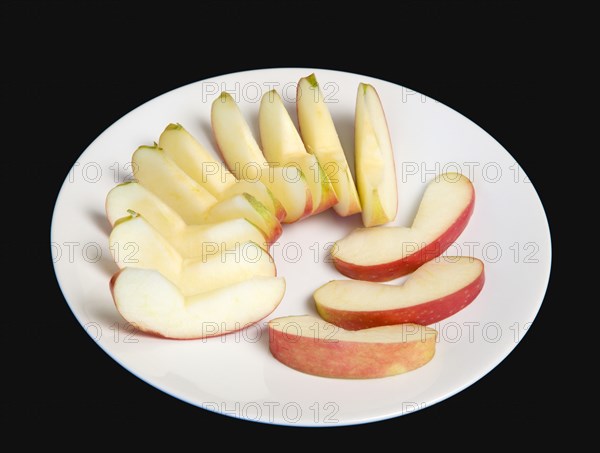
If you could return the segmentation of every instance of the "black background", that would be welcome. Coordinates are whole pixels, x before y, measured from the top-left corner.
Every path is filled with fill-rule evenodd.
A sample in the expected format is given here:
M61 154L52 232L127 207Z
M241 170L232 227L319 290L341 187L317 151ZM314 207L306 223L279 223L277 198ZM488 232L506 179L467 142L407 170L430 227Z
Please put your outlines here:
M557 230L555 207L551 197L552 177L547 170L548 150L553 141L549 117L550 75L561 59L554 22L564 12L518 2L400 2L393 13L383 4L369 2L357 9L345 2L330 6L306 1L288 4L219 2L165 3L155 7L142 3L90 2L3 2L1 16L3 137L5 174L18 180L2 179L7 193L17 193L15 184L33 185L29 195L8 196L7 226L17 218L26 228L14 226L3 246L8 262L18 257L14 272L24 272L36 265L24 300L7 299L2 323L3 365L2 427L24 449L75 449L115 451L249 448L253 449L336 448L343 445L379 448L385 441L395 448L425 450L500 451L560 446L573 448L585 439L586 434L565 428L564 421L577 416L574 409L581 401L565 389L569 368L552 353L563 346L554 331L559 314L554 277L544 304L526 338L504 362L484 378L456 396L410 416L358 426L323 429L286 428L250 423L206 412L164 394L125 371L96 346L73 317L55 281L49 249L49 228L55 198L72 164L97 135L130 110L164 92L207 77L248 69L286 66L328 68L360 73L395 82L426 94L456 109L488 131L517 159L535 185L545 205L553 234ZM271 436L286 436L282 444ZM558 266L555 251L553 276Z

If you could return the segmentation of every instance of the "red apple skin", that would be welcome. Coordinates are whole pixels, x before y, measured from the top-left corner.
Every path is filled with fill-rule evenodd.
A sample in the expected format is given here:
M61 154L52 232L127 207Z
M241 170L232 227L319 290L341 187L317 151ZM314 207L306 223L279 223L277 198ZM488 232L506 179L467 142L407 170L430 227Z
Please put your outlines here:
M296 221L300 220L309 216L313 213L313 205L312 194L310 190L307 185L306 194L306 200L305 209L303 213L300 218ZM296 222L292 222L290 223L294 223Z
M326 197L327 202L322 200L319 206L315 210L312 214L312 215L316 215L320 213L325 211L333 206L338 203L338 199L337 196L333 190L333 188L326 193Z
M283 229L281 223L279 223L269 236L266 236L265 240L266 246L270 247L280 238L283 232Z
M194 340L207 338L218 337L242 330L248 327L261 321L270 315L276 309L278 304L272 311L266 314L263 318L259 319L252 323L248 323L242 326L238 329L225 332L208 336L188 337L172 337L166 336L158 332L154 331L150 329L144 329L134 323L131 323L136 329L149 335L161 338L169 339L174 340ZM111 277L109 284L110 291L117 310L121 314L117 305L116 300L114 294L114 287L117 280L122 271L126 268L121 269ZM129 322L124 316L123 318Z
M431 360L435 353L436 335L428 335L421 341L402 343L368 343L337 341L296 335L269 327L270 351L277 360L292 368L305 373L325 377L355 379L386 377L403 373L421 367Z
M346 330L358 330L381 326L409 323L428 325L444 320L466 307L476 298L483 288L485 280L485 275L482 267L482 273L470 284L452 294L424 303L408 307L396 309L375 311L349 311L332 309L316 304L318 312L323 319Z
M344 275L353 279L376 282L385 282L395 279L413 272L423 264L441 255L459 236L465 229L474 210L475 200L475 193L473 188L471 200L467 206L453 224L439 237L414 253L399 260L375 265L365 266L345 262L332 255L333 262L337 270Z
M275 199L274 203L275 207L275 216L280 223L286 218L287 212L279 200Z

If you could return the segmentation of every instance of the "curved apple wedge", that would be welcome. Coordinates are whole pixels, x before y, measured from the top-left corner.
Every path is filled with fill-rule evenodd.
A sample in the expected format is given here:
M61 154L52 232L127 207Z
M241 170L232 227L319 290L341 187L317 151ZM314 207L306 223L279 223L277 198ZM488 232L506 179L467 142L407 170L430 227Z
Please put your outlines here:
M130 209L141 215L164 236L170 240L183 255L193 256L194 249L190 250L186 244L189 239L198 242L202 239L197 235L210 229L211 240L228 243L234 241L241 242L245 240L270 245L279 238L282 232L282 228L276 217L256 199L249 195L236 195L218 202L202 215L200 224L190 225L186 224L176 211L139 183L129 182L114 187L109 193L106 200L106 211L108 219L112 225L119 219L130 215ZM245 220L233 228L224 228L218 231L210 226L226 222L230 226L234 225L228 221ZM261 240L252 229L259 229L262 236Z
M233 284L255 276L276 276L276 270L274 262L270 255L258 245L252 242L240 243L229 249L220 244L210 243L201 243L200 257L192 259L183 258L169 242L141 216L135 215L117 221L109 237L109 246L118 267L132 267L158 270L163 276L178 286L184 295L198 294L209 289L215 289Z
M312 197L304 175L299 168L294 166L276 167L270 167L252 134L250 129L234 99L228 93L224 92L212 103L211 114L211 123L217 145L228 168L238 179L251 180L259 180L270 189L283 206L286 212L285 223L292 223L312 213Z
M354 181L344 152L323 94L314 74L307 77L301 78L297 86L297 110L300 134L308 152L315 155L326 173L333 186L338 202L333 208L340 216L348 216L362 211L356 186Z
M271 165L280 166L293 165L298 167L304 175L312 196L312 214L319 213L335 205L338 201L331 183L315 156L307 152L303 142L281 98L275 89L263 94L259 111L259 124L261 141L264 155Z
M156 146L141 146L133 153L132 162L134 170L134 175L137 181L166 203L181 216L186 223L190 224L199 223L202 215L209 207L217 203L217 199L204 188L191 178L170 159L165 155L164 150Z
M110 190L106 198L105 205L106 214L109 221L113 226L119 219L130 215L129 211L132 210L142 215L156 228L165 236L181 231L188 225L176 211L147 188L136 182L126 182L116 186Z
M202 218L203 222L218 222L232 219L242 217L258 227L265 233L267 244L273 244L281 235L283 230L281 224L273 214L261 203L252 196L246 193L243 193L221 201L211 207Z
M384 111L379 97L374 87L368 84L360 83L358 89L356 102L355 123L355 163L358 191L362 208L362 219L365 227L380 225L392 221L396 217L398 200L397 184L395 170L394 154Z
M435 261L428 262L415 271L403 284L398 286L364 281L342 280L331 281L315 291L314 297L319 314L327 321L347 330L355 330L395 324L412 323L427 325L440 321L456 313L471 303L481 291L485 282L483 262L475 258L444 256Z
M427 187L411 228L397 227L383 227L359 228L334 244L331 253L335 267L344 275L355 279L379 282L392 280L412 272L426 262L441 255L458 237L465 228L473 212L475 200L475 192L471 181L465 176L455 173L445 173L435 178Z
M237 180L236 183L230 186L219 196L222 201L234 196L246 193L250 195L267 208L270 213L274 215L277 221L281 222L286 218L287 213L281 202L274 196L272 191L261 182L259 181Z
M217 199L222 200L237 194L247 193L253 196L275 215L280 222L285 218L286 212L282 205L265 185L259 181L248 181L238 180L225 166L221 161L216 158L180 124L169 124L159 138L159 147L164 149L165 154L196 182L205 188Z
M275 277L254 277L229 286L192 295L186 297L174 284L155 270L126 267L113 276L110 283L111 290L116 307L122 316L139 330L167 338L178 339L189 339L204 338L222 335L242 329L259 321L270 314L278 305L284 296L285 288L285 279Z
M434 329L414 324L407 324L379 327L357 331L347 331L318 318L310 316L290 316L273 319L269 323L270 351L275 358L284 364L301 372L319 376L335 378L377 378L395 375L410 371L423 366L434 357L437 333Z
M107 214L112 225L118 222L122 218L128 218L132 212L138 213L163 236L169 241L182 257L189 258L199 257L209 249L213 248L215 243L224 248L232 248L237 244L245 242L254 242L267 249L266 235L259 228L244 218L238 218L219 222L196 225L187 225L179 216L160 200L141 186L135 183L128 183L111 189L107 198Z
M206 148L198 141L180 124L175 124L171 123L164 129L159 138L158 146L164 150L165 154L187 174L198 183L202 185L212 194L216 197L224 191L230 186L234 184L236 180L235 176L226 169L223 163L214 158Z

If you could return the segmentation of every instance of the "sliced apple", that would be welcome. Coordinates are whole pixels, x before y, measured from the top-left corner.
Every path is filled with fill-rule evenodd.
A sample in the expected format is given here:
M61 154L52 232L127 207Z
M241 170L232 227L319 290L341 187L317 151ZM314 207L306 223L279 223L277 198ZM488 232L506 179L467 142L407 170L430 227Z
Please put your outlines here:
M228 220L224 220L219 222L196 225L188 225L180 234L168 237L165 237L170 241L183 258L197 258L214 249L231 250L242 244L250 242L258 245L268 251L270 243L266 239L264 233L256 226L244 218L233 218Z
M221 161L215 158L180 124L169 124L162 133L159 140L159 147L164 149L166 155L194 180L205 188L215 197L220 200L228 198L235 194L248 193L253 196L272 212L281 222L285 217L285 210L281 204L273 195L270 190L259 181L240 181L230 172Z
M319 376L335 378L375 378L396 375L421 367L434 357L437 333L434 329L414 324L406 324L378 327L357 331L348 331L315 317L309 316L290 316L272 319L269 324L270 351L275 358L284 364L301 372Z
M390 222L396 217L398 200L395 166L393 150L385 115L380 99L374 87L368 84L360 83L358 89L356 102L355 125L355 165L358 191L362 208L362 216L363 224L367 227L379 225Z
M340 216L348 216L360 212L361 207L356 187L330 113L315 76L312 74L299 80L297 91L297 109L300 132L307 151L315 155L326 173L333 186L338 202L333 208Z
M186 296L170 281L155 270L126 267L113 276L110 283L111 292L117 309L126 320L142 331L168 338L183 339L206 338L225 334L242 329L268 316L278 305L282 299L285 291L285 279L275 277L255 277L221 288L208 290L200 294Z
M233 195L230 199L226 199L217 203L202 216L200 225L187 225L179 215L158 197L138 183L129 182L118 185L109 192L106 201L106 210L109 221L113 225L118 219L129 216L128 210L132 210L142 215L149 223L174 244L181 254L188 255L189 251L183 250L179 247L187 248L188 241L198 242L204 240L199 236L200 230L204 234L207 228L213 231L213 227L226 221L233 221L237 219L244 219L250 225L242 225L243 222L237 222L238 226L234 226L233 230L225 227L217 233L211 233L213 241L216 237L215 234L220 235L220 241L228 243L232 241L240 242L253 241L261 245L266 242L268 246L278 239L282 232L282 228L278 220L259 202L249 195ZM252 228L258 228L261 232L263 239L259 240Z
M236 180L235 176L226 169L222 162L216 160L202 144L198 141L181 125L171 123L165 129L160 136L158 144L164 151L166 155L194 180L205 187L208 191L216 197L230 186L234 184Z
M312 197L304 175L297 167L270 167L254 138L250 129L232 96L224 92L212 103L211 118L212 126L217 144L226 164L231 172L239 179L260 181L268 187L282 204L286 212L284 222L289 223L294 222L312 213Z
M219 196L222 201L235 195L246 193L254 197L259 202L265 206L276 218L280 222L286 218L287 213L281 202L274 196L271 190L260 181L236 180L236 183L230 186Z
M107 197L106 204L107 216L112 226L118 219L130 216L130 211L134 211L140 214L186 258L198 257L201 250L211 243L216 243L231 249L235 244L252 241L266 248L269 244L265 233L253 224L244 218L237 218L220 222L210 223L199 225L187 225L180 216L161 200L138 183L128 182L117 186L110 191Z
M379 283L351 280L338 280L329 282L315 291L314 297L319 314L327 321L348 330L357 330L380 326L407 323L427 325L443 320L463 309L475 299L483 287L485 279L483 262L473 257L455 257L445 256L424 264L419 268L400 286Z
M312 197L313 214L324 211L337 203L337 198L329 179L314 155L308 153L293 123L281 98L275 89L263 95L259 111L259 123L262 146L264 155L271 165L280 166L296 165L302 172L306 178Z
M140 146L134 153L132 159L135 177L138 181L175 210L187 224L199 223L203 214L208 208L216 203L217 199L191 178L172 161L167 157L162 149L156 146Z
M275 216L261 203L252 196L246 193L238 195L235 195L212 206L205 214L202 218L203 223L210 223L219 222L235 218L242 217L258 227L265 233L267 244L272 244L282 235L282 226Z
M380 282L394 279L412 272L426 262L442 254L460 235L468 223L474 209L475 197L474 187L468 177L455 173L446 173L437 177L428 184L417 213L411 228L397 227L385 227L359 228L334 244L331 253L335 266L342 274L355 279Z
M125 182L114 187L108 194L106 199L105 206L107 217L112 226L117 220L130 215L128 210L132 210L142 215L156 228L165 236L178 233L184 229L187 225L178 213L147 188L136 182Z
M162 275L178 286L184 295L198 294L208 289L215 289L233 284L255 276L276 276L276 270L274 262L270 255L257 244L251 242L235 244L233 248L227 249L223 244L203 243L197 254L198 258L184 259L169 242L141 216L136 213L120 220L115 225L109 237L110 250L118 267L135 267L158 270Z

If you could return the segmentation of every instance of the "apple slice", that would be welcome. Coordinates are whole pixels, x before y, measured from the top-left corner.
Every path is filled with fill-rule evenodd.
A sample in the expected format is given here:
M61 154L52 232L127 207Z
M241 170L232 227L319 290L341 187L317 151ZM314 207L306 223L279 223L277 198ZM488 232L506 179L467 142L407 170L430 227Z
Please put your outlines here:
M475 193L472 183L467 177L456 173L446 173L438 176L428 184L417 213L411 228L397 227L385 227L359 228L334 244L331 254L336 268L344 275L355 279L380 282L394 279L412 272L426 262L440 255L453 243L466 227L474 209Z
M211 122L216 141L225 162L231 172L239 179L260 181L268 187L282 204L286 211L285 223L292 223L312 213L312 197L304 175L297 167L270 167L254 138L250 129L233 98L227 93L223 92L212 104L211 115Z
M394 156L388 128L382 104L375 88L368 84L360 83L358 89L356 102L355 125L355 165L358 191L362 208L362 216L363 224L367 227L379 225L392 221L396 217L398 200Z
M160 136L158 146L163 149L166 155L194 180L205 187L208 191L216 197L229 187L234 184L236 180L235 176L228 171L222 163L214 158L204 146L199 142L181 125L171 123L165 129Z
M256 277L221 288L209 290L200 294L186 296L170 281L155 270L126 267L113 276L110 282L110 287L116 307L123 317L139 330L167 338L180 339L206 338L225 334L239 330L259 321L270 314L278 305L282 299L285 291L285 279L275 277Z
M263 94L259 111L259 123L262 146L264 155L271 165L279 166L294 165L300 169L306 178L312 197L313 214L324 211L337 203L337 198L330 181L314 155L308 153L293 123L281 98L275 89Z
M333 208L340 216L348 216L360 212L361 207L357 190L334 124L315 76L312 74L299 80L297 91L297 109L300 132L307 151L315 155L326 173L333 186L338 202Z
M169 242L141 216L136 213L120 220L115 225L109 237L109 246L114 259L119 267L135 267L158 270L163 276L178 286L184 295L191 295L233 284L255 276L276 276L276 270L274 262L270 255L258 245L252 242L234 244L233 248L227 249L221 244L207 243L202 245L197 254L198 258L184 259Z
M172 161L167 157L162 149L156 146L140 146L134 153L132 159L135 178L144 186L170 206L189 224L199 223L203 214L208 208L216 203L217 199L191 178Z
M237 242L253 241L261 245L266 242L268 246L278 239L282 232L282 228L278 220L259 202L249 195L236 195L217 203L203 215L201 226L195 225L187 225L179 215L159 198L139 183L129 182L114 187L109 193L106 200L106 210L109 221L113 225L118 219L129 216L128 210L132 210L142 215L149 223L174 244L181 254L185 255L189 253L181 250L178 245L185 247L188 240L198 241L202 240L195 235L207 228L211 228L211 224L215 224L238 219L243 219L254 228L260 229L263 239L259 239L247 225L239 225L240 229L236 232L225 228L220 232L221 236L220 242L238 241ZM211 240L216 240L213 233Z
M248 193L253 196L272 212L281 222L285 217L285 210L281 204L273 195L270 190L259 181L240 181L225 167L223 163L215 158L180 124L169 124L160 136L159 145L164 150L165 154L196 182L204 187L217 199L222 200L237 194Z
M347 331L318 318L310 316L290 316L272 319L269 324L270 351L275 358L284 364L301 372L319 376L337 378L375 378L396 375L421 367L434 357L437 333L434 329L414 324L406 324L378 327L357 331Z
M105 204L106 214L109 221L112 225L121 218L126 217L130 215L129 210L132 210L142 215L156 228L165 236L178 233L187 227L186 223L179 214L152 192L148 189L139 183L130 181L120 184L111 189L107 196Z
M236 183L228 187L219 197L222 201L235 195L246 193L253 197L267 208L276 218L280 222L286 218L287 213L281 202L274 196L271 190L260 181L236 180Z
M473 301L481 291L485 281L483 261L470 257L455 257L445 256L424 264L408 277L403 284L398 286L380 283L350 280L338 280L329 282L315 291L314 297L319 314L327 321L348 330L357 330L380 326L407 323L427 325L443 320L461 310Z
M203 217L203 222L208 223L219 222L236 218L243 217L259 228L265 233L267 244L272 244L282 235L282 226L275 216L261 203L252 196L246 193L235 195L214 205L207 211Z

